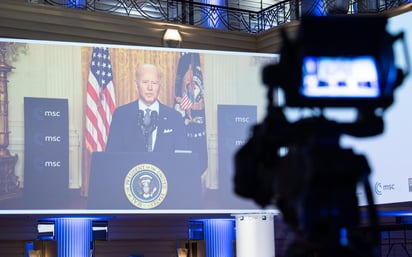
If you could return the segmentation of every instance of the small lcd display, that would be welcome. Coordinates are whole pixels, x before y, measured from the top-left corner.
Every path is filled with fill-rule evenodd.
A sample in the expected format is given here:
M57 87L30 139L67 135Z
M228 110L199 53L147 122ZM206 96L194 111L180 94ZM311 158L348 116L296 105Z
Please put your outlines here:
M304 97L315 98L376 98L380 96L380 90L377 69L375 59L370 56L344 57L307 56L303 59L302 76L302 85L300 92Z

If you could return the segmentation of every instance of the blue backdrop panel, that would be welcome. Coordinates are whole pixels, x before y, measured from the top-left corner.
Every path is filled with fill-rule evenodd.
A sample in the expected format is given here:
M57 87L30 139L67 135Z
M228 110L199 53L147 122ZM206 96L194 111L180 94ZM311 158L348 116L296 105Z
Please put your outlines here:
M219 186L219 195L216 200L227 206L224 208L244 208L253 207L251 202L243 200L242 202L233 192L234 160L234 156L237 150L246 143L251 133L252 126L256 124L257 120L257 106L241 105L218 105L218 140Z
M25 130L24 157L24 208L29 209L44 209L65 208L69 208L68 197L69 150L69 135L68 112L68 99L60 99L38 98L26 97L24 100L24 126Z

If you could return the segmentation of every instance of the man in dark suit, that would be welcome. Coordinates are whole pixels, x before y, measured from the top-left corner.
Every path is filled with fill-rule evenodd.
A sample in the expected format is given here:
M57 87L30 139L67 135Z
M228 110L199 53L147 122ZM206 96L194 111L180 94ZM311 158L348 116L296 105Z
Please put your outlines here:
M162 73L156 66L149 64L144 64L136 70L136 84L139 95L139 99L119 107L115 111L113 115L108 139L106 147L106 152L165 152L173 153L177 150L187 150L187 145L186 132L183 118L179 112L161 103L158 99L161 86L162 77Z

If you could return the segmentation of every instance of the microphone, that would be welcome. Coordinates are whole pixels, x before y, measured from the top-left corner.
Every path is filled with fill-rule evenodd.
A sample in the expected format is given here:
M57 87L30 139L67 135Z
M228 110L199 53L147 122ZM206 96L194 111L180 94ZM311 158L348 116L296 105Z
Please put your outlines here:
M138 110L137 119L138 128L139 126L140 128L143 124L144 111L142 110Z
M143 116L142 121L140 127L144 136L147 150L148 152L152 152L153 151L152 144L152 132L156 129L158 121L158 113L155 111L151 111L149 117L148 112L144 113L145 112L141 111Z
M150 115L150 126L153 130L157 127L158 121L158 115L157 111L152 111Z
M138 126L142 131L145 135L146 134L153 132L156 128L158 123L158 112L156 111L151 111L149 117L145 117L145 113L143 110L139 110L137 120L138 118Z

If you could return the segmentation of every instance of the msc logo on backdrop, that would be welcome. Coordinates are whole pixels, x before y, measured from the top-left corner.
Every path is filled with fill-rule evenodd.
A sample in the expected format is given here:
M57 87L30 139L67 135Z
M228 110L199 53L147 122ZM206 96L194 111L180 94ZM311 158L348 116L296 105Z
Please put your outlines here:
M142 209L151 209L156 207L162 203L165 198L167 194L168 189L168 185L167 180L164 174L159 168L154 165L150 164L140 164L131 169L127 174L124 181L124 188L125 194L129 201L135 206Z
M395 190L395 184L384 184L380 182L376 182L375 185L374 190L375 188L375 193L378 195L382 195L384 191L390 191Z
M33 117L34 117L38 120L44 120L48 118L60 118L64 116L65 114L66 113L59 110L47 109L45 109L41 107L37 107L32 109Z

